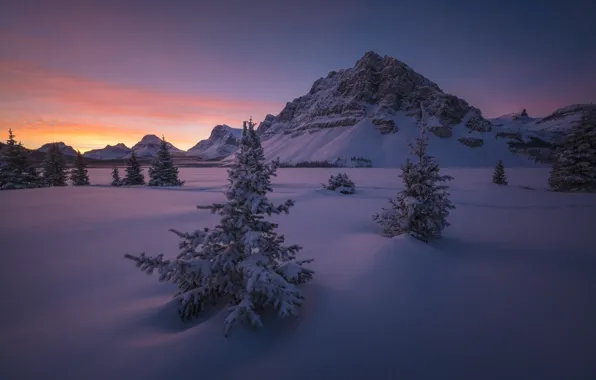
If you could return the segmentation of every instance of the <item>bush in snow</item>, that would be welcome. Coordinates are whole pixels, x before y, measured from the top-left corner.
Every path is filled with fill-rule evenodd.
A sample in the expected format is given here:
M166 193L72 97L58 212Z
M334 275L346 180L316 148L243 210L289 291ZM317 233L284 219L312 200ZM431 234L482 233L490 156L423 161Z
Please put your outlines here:
M141 166L137 159L136 155L134 151L131 151L131 157L127 161L126 175L125 176L123 182L126 185L144 185L145 183L144 177Z
M148 183L149 186L182 186L184 182L179 180L178 175L178 168L174 166L172 158L167 146L165 139L162 136L161 144L156 156L149 171L149 175L150 179Z
M507 185L508 184L505 173L504 166L502 162L502 160L499 160L496 166L493 174L492 181L495 184L503 185Z
M564 141L560 149L558 149L555 155L548 182L550 188L554 191L585 192L596 191L596 112L585 114L578 126L574 127Z
M20 143L16 143L15 136L10 128L9 131L9 137L6 144L0 154L0 190L19 189L40 187L40 179L35 168L30 164L25 150Z
M328 185L323 184L323 187L329 190L334 191L338 191L343 194L355 194L355 186L354 182L350 179L346 173L338 173L336 176L332 175L329 177Z
M122 181L119 174L119 169L116 167L114 167L112 173L112 181L111 186L120 186L122 185Z
M288 212L294 201L289 199L283 204L275 206L267 198L267 193L272 191L270 177L275 176L278 162L266 164L260 140L251 121L244 129L235 158L235 165L227 171L229 183L225 203L197 207L201 209L209 209L220 216L220 221L213 230L205 229L186 234L173 230L181 239L179 255L174 259L164 259L162 254L155 257L126 255L128 259L134 260L143 271L150 273L157 271L161 280L177 284L178 290L173 296L179 303L179 314L184 320L196 316L210 303L217 303L227 299L230 303L229 314L224 322L226 335L235 323L245 321L254 327L261 326L260 311L268 306L275 309L280 317L296 315L303 301L303 295L296 285L310 280L313 276L313 271L302 266L312 260L297 261L294 256L302 248L297 245L284 246L284 237L276 232L277 224L265 220L265 216Z
M90 185L89 180L88 173L82 154L78 151L75 163L75 167L71 169L70 176L73 186L81 186Z
M58 145L54 143L49 146L45 159L42 165L43 181L45 186L67 186L67 176L68 172L66 166L64 156Z
M426 153L428 142L426 135L426 122L421 126L421 136L416 138L414 142L409 144L418 162L412 162L408 157L402 168L401 178L404 184L404 190L400 192L394 200L390 200L391 208L374 215L373 219L381 225L385 236L391 237L406 233L424 242L441 237L442 230L450 225L446 219L449 214L449 210L456 208L448 198L447 186L439 183L453 179L449 176L443 176L439 174L439 166L435 159Z

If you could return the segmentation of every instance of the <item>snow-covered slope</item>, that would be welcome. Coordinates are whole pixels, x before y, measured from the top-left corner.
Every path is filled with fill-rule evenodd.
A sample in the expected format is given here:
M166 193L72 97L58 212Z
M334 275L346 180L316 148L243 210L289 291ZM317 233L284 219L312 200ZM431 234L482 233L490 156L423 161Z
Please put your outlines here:
M269 159L280 158L280 162L295 163L305 161L327 161L335 164L338 157L341 165L356 166L358 161L351 158L364 158L372 161L372 167L395 167L401 164L409 153L408 143L420 134L416 120L410 116L399 114L389 119L402 127L398 133L380 134L370 117L359 121L356 125L344 128L326 128L296 135L280 134L269 137L262 144ZM462 125L455 125L451 131L452 135L448 138L441 138L430 133L429 152L445 167L493 167L498 159L502 159L506 166L532 166L533 162L523 155L517 155L510 152L506 143L502 140L496 139L493 133L486 133L469 130ZM229 162L229 157L223 163ZM472 145L483 144L478 147Z
M76 156L77 154L76 150L72 147L68 145L67 145L63 142L58 142L54 143L47 143L42 146L36 150L38 151L46 153L51 145L57 144L60 150L64 155L71 156Z
M558 109L551 114L543 118L517 118L506 115L493 119L492 122L494 127L493 131L497 137L507 142L511 151L522 154L526 154L537 159L544 161L549 160L552 155L554 149L559 145L570 130L584 117L594 118L593 122L596 122L596 105L590 104L576 104Z
M279 158L283 162L291 163L321 160L334 162L338 159L349 163L352 155L372 160L372 167L394 167L402 164L408 153L407 142L419 133L420 103L430 117L430 129L431 147L443 166L494 166L499 158L509 165L531 165L532 161L509 152L506 142L495 140L491 122L482 117L481 112L456 96L444 93L438 85L417 73L405 64L391 57L383 57L373 52L368 52L351 68L331 72L327 77L316 80L309 93L286 104L285 108L276 116L268 115L258 128L268 158ZM231 162L229 157L223 163Z
M134 151L137 157L155 157L159 149L161 144L161 140L158 136L151 134L144 136L141 140L130 149ZM183 151L175 147L170 143L166 142L168 149L171 153L179 153L183 152ZM130 157L130 153L125 156L125 158Z
M167 229L186 231L217 225L218 217L205 210L197 211L194 205L225 201L226 170L181 168L185 189L168 190L141 188L82 187L48 188L6 192L0 196L3 221L0 236L2 263L0 281L0 379L174 380L316 380L455 379L459 380L548 379L582 380L595 378L596 265L596 197L591 194L569 194L544 191L549 171L545 169L506 169L510 186L491 185L492 169L445 169L455 179L448 184L455 205L442 241L429 245L402 238L384 239L372 218L402 186L396 169L344 169L357 185L357 193L349 196L318 190L337 169L281 169L273 180L272 200L279 204L289 198L297 200L288 216L270 218L284 232L287 244L301 244L300 259L315 258L309 267L315 270L314 282L302 286L306 298L298 318L279 319L267 312L263 319L264 327L255 331L239 325L227 339L222 336L226 311L210 309L197 320L181 323L172 295L176 287L157 282L157 274L145 275L122 256L126 253L164 254L166 259L177 256L179 239ZM91 184L110 184L111 168L89 170Z
M99 149L91 150L83 154L84 156L88 158L102 160L119 159L124 157L130 153L132 150L122 143L120 143L113 146L108 144L104 149Z
M187 151L187 155L191 156L195 156L205 160L219 159L227 156L236 151L238 144L238 140L242 133L242 129L233 128L227 125L216 125L213 129L208 139L199 141L198 143Z

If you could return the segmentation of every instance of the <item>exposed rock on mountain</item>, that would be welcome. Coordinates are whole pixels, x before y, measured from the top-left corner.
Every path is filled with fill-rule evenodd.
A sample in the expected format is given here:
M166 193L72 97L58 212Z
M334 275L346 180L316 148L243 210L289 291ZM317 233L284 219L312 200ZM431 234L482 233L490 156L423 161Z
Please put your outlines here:
M281 132L296 136L310 130L352 126L367 118L371 118L376 128L383 134L396 133L394 117L400 112L418 119L420 118L419 106L422 102L429 115L437 120L442 126L453 126L463 123L470 131L487 132L491 130L492 124L481 116L481 112L456 96L444 93L438 85L417 73L404 63L387 56L383 57L373 52L367 52L356 64L353 68L330 72L327 77L316 80L308 94L290 101L277 116L268 115L259 127L259 132L266 138Z
M63 142L57 142L55 143L47 143L45 144L41 147L36 150L38 151L46 153L47 153L51 145L56 144L59 148L62 153L63 154L67 156L75 156L77 155L77 151L73 148L72 147L67 145Z
M102 149L91 150L83 154L84 157L88 158L101 160L120 159L128 155L132 150L122 143L120 143L113 146L111 145L106 145L106 147Z
M242 133L242 129L232 128L226 125L216 125L213 129L208 139L199 141L198 143L187 151L187 155L199 157L204 160L214 160L223 158L231 154L236 151L238 145L238 141Z

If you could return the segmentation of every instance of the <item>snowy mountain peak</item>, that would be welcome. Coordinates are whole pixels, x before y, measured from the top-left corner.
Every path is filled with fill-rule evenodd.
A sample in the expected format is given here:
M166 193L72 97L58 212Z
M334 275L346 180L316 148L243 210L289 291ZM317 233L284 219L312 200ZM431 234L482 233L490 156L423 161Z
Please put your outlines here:
M132 152L133 150L138 157L155 157L161 145L161 138L153 134L148 134L143 137L140 141L131 148ZM183 151L175 147L170 143L166 142L168 149L171 153L178 153ZM125 158L130 158L130 153L125 156Z
M48 151L51 145L57 145L62 153L63 154L69 156L75 156L77 155L77 151L73 148L72 147L67 145L63 142L55 142L53 143L48 143L37 149L37 151L44 152L44 153Z
M158 143L158 145L161 141L161 138L154 134L148 134L144 136L143 137L138 144L142 143L145 144L154 143Z
M481 112L456 96L444 93L438 85L415 71L405 64L392 57L386 56L382 57L377 53L370 51L357 61L354 67L330 72L326 77L316 80L307 94L287 103L283 110L276 116L269 116L260 124L259 131L265 139L282 133L296 136L313 131L330 128L354 126L366 118L372 120L379 132L383 134L395 133L397 129L393 119L400 113L419 119L421 102L435 124L449 127L462 123L471 131L488 132L492 127L491 123L482 117Z
M233 128L227 125L216 125L213 129L208 139L199 141L197 144L188 150L187 154L191 156L195 156L205 160L212 160L226 157L235 151L238 145L238 139L241 137L242 129Z

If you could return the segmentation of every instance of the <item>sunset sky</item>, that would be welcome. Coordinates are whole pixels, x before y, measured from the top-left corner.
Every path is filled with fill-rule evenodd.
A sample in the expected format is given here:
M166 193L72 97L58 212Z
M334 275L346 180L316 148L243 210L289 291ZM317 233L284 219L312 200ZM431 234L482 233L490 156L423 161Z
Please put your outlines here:
M0 130L4 135L10 126L27 148L37 148L48 141L62 141L84 151L122 142L131 146L147 133L163 135L178 148L187 149L208 136L214 125L225 124L237 127L250 116L259 122L267 113L278 114L286 102L309 91L313 81L333 70L350 67L368 50L395 57L454 94L479 107L488 118L527 108L531 115L543 116L564 105L596 101L596 2L574 0L560 1L425 0L407 1L352 0L176 1L118 1L4 0L0 2Z

